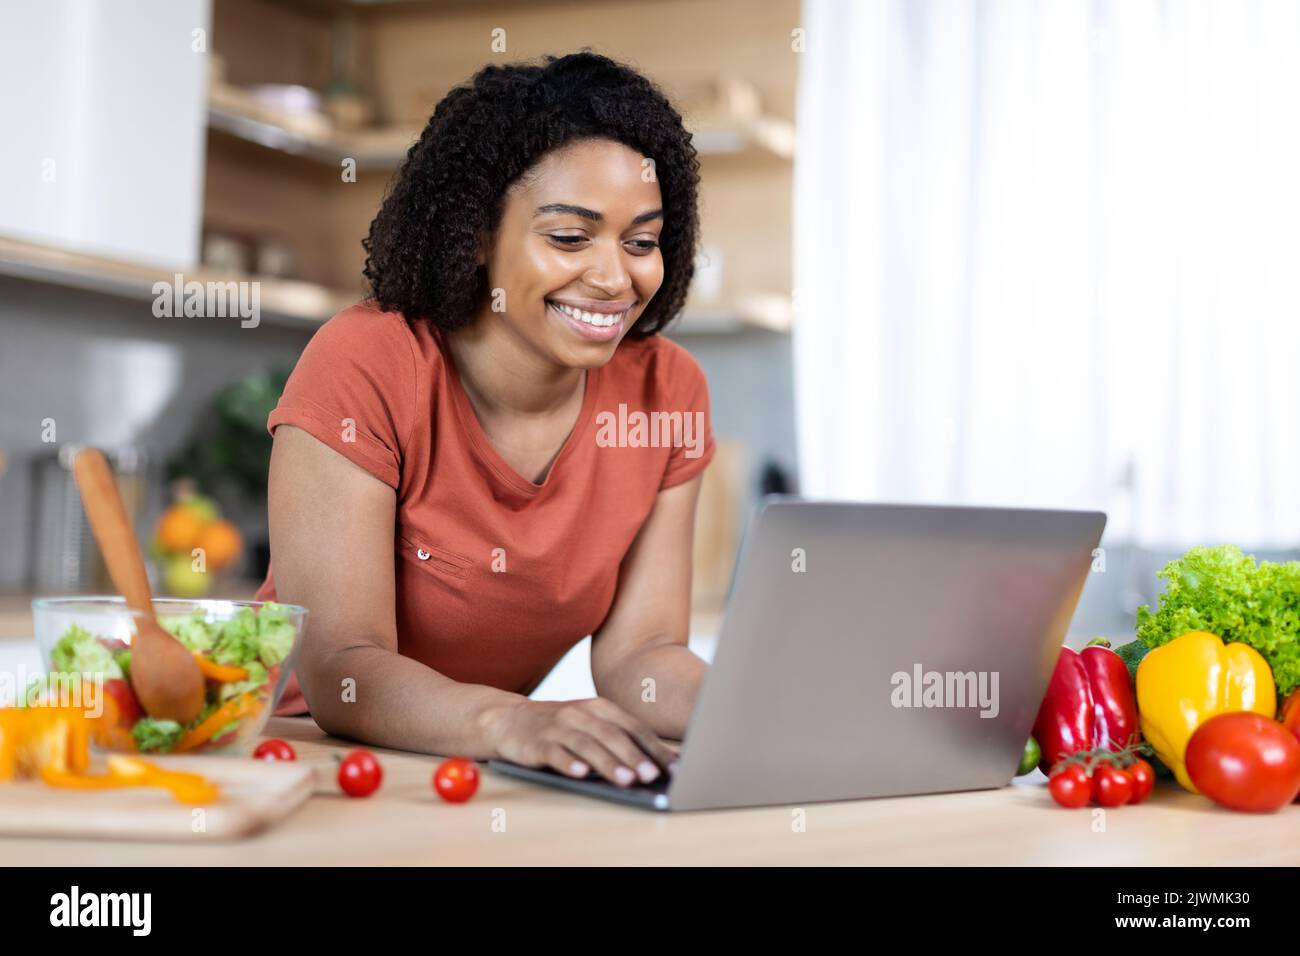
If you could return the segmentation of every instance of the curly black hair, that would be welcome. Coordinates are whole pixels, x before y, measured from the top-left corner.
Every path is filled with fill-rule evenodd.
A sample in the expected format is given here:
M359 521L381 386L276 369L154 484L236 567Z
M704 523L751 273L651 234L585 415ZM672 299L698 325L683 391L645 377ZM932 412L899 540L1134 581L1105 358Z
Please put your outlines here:
M596 137L617 141L652 159L661 191L664 220L659 242L664 264L664 281L628 335L640 339L658 332L682 311L692 277L699 230L698 211L699 159L680 115L656 85L632 68L587 50L560 57L546 56L544 64L489 65L445 95L399 169L363 243L367 255L364 272L379 307L449 330L470 324L489 295L486 267L475 262L482 240L492 235L501 223L506 189L545 153L574 141Z

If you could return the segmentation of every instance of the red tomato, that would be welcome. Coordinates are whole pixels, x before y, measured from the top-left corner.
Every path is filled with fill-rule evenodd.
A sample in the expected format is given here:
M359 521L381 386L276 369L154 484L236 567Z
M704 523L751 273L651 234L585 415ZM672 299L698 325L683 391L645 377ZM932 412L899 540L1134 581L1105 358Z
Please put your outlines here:
M144 712L135 695L126 681L120 678L105 679L103 690L108 696L112 697L117 705L120 725L128 729L132 728L138 719L144 716Z
M376 757L370 752L364 749L357 749L350 752L340 762L338 774L338 783L342 790L351 797L363 797L368 796L378 789L382 780L382 769Z
M476 764L467 758L451 758L439 765L433 776L433 788L445 800L456 803L467 801L476 793L479 783L479 773Z
M1066 767L1052 775L1049 781L1049 791L1054 800L1061 806L1069 808L1079 808L1087 805L1092 793L1092 782L1082 766L1075 764Z
M284 740L272 738L264 741L258 745L253 754L254 759L270 761L296 761L296 753L290 744Z
M1189 741L1185 757L1187 772L1197 789L1220 805L1233 810L1248 812L1269 812L1291 803L1300 791L1300 741L1280 723L1249 711L1217 715L1200 726Z
M238 737L240 727L236 727L219 737L208 741L205 745L201 745L197 750L210 750L219 749L235 741Z
M1111 765L1101 765L1093 772L1093 797L1097 804L1103 807L1119 807L1133 799L1135 789L1133 779L1127 771Z
M1155 773L1151 764L1142 759L1138 759L1127 770L1133 781L1133 795L1130 802L1135 804L1143 802L1153 790L1155 779Z

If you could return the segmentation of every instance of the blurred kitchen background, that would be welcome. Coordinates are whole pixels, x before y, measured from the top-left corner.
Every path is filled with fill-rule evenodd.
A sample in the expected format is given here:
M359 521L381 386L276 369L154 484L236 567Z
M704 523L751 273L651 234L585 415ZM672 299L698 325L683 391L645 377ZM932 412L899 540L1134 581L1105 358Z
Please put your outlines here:
M591 48L640 67L676 99L702 153L703 246L690 306L671 335L697 355L709 377L720 454L706 476L696 547L696 632L714 633L746 514L764 491L798 490L817 497L1104 508L1112 519L1072 633L1131 636L1134 609L1157 593L1156 569L1189 545L1233 541L1261 557L1292 558L1300 541L1300 434L1294 372L1300 349L1300 3L1121 0L604 0L9 0L0 18L0 434L0 591L20 633L29 595L107 590L66 466L70 449L87 442L111 451L143 537L153 542L158 590L251 594L265 568L266 415L312 330L362 294L362 237L405 150L444 93L485 65ZM262 318L254 329L233 318L155 316L153 283L256 279ZM184 550L201 524L227 562L196 581Z

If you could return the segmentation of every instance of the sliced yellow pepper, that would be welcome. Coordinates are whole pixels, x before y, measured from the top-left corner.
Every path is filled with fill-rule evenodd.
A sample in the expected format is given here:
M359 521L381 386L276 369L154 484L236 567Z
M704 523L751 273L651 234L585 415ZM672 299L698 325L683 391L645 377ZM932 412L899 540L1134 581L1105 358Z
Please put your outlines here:
M220 798L220 788L198 773L168 770L148 761L132 756L114 754L107 758L109 774L122 781L124 786L147 786L165 788L179 802L196 805L214 802Z
M81 772L89 765L90 721L80 708L48 705L0 709L0 781L37 777L47 767L60 772Z
M1187 774L1184 759L1187 743L1201 724L1220 713L1247 711L1273 718L1276 712L1276 691L1270 667L1258 652L1243 643L1226 644L1215 634L1199 631L1186 633L1146 654L1139 665L1135 679L1141 731L1161 761L1172 770L1180 784L1192 792L1198 792Z
M5 782L14 778L18 768L18 754L21 737L20 711L15 708L2 708L0 712L0 782Z
M248 679L249 673L246 668L230 665L224 665L216 662L202 653L195 650L193 655L203 676L207 679L225 683L243 681Z

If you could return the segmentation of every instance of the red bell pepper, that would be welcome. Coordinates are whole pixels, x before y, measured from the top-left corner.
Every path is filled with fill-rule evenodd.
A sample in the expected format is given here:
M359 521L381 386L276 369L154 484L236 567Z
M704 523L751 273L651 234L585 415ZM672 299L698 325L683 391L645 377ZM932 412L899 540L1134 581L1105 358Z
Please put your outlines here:
M1100 748L1117 751L1140 738L1137 704L1127 665L1104 641L1098 641L1077 652L1067 647L1062 648L1032 732L1041 747L1040 769L1047 773L1060 760L1074 753Z

